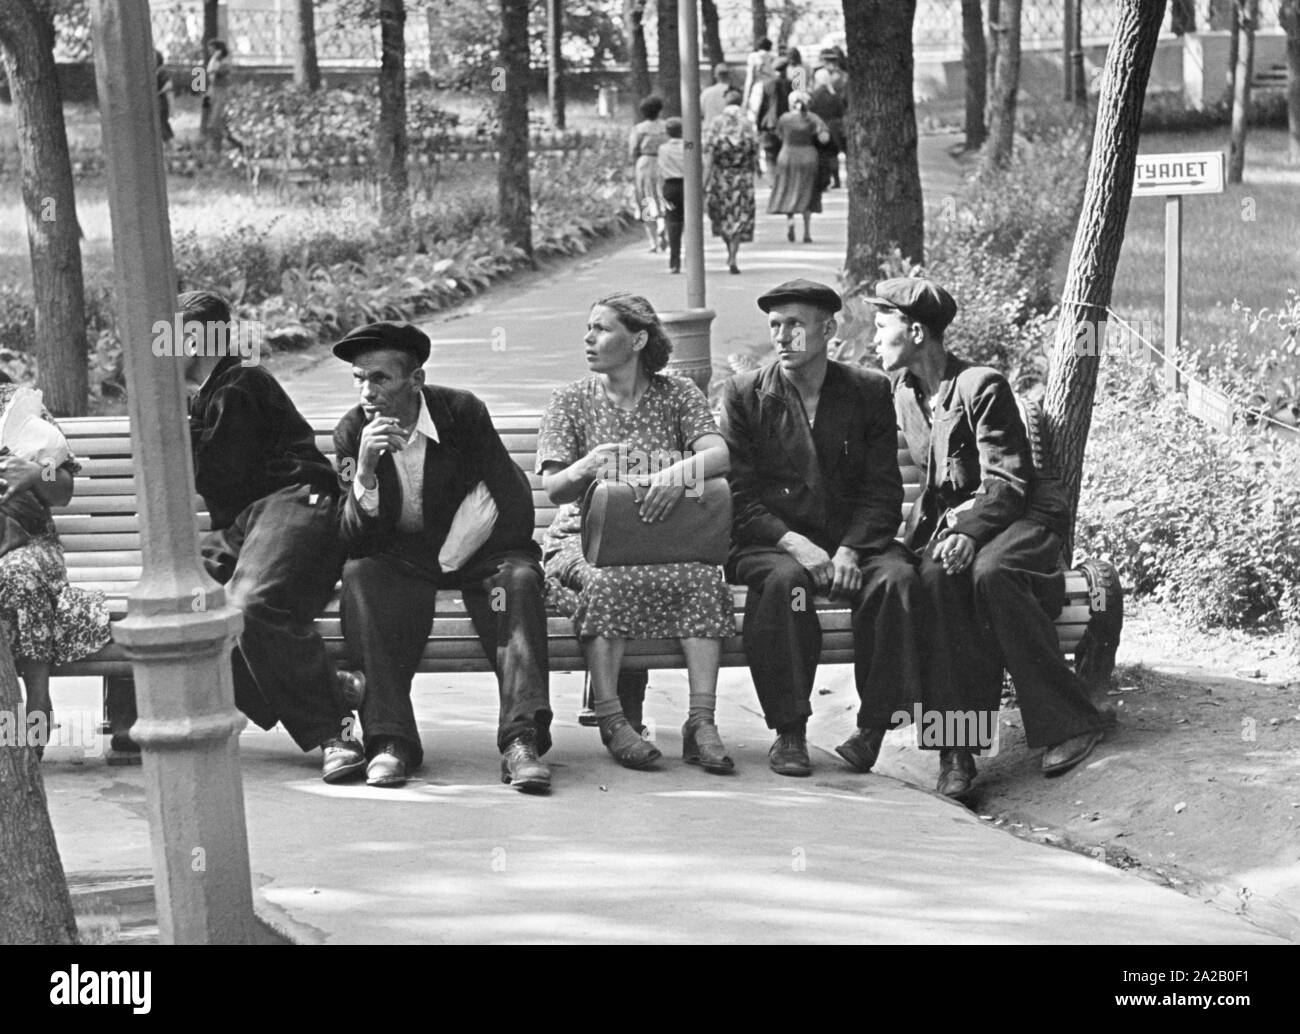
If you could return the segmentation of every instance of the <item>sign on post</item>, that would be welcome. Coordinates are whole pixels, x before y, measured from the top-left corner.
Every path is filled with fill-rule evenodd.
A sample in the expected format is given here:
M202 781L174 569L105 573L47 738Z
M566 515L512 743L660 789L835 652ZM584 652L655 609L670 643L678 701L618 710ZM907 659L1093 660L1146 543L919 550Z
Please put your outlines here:
M1176 358L1181 336L1181 304L1182 196L1186 194L1223 193L1225 181L1225 158L1222 151L1137 155L1132 197L1164 196L1166 201L1165 266L1165 359L1166 387L1176 391L1179 386Z

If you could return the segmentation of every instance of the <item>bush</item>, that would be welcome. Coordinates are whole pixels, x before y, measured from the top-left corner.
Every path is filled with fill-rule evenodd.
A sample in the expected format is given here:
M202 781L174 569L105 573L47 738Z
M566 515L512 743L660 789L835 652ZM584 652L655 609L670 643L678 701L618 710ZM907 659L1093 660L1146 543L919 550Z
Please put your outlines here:
M1123 356L1103 363L1085 461L1076 535L1081 552L1110 557L1134 593L1166 601L1202 627L1296 627L1300 618L1300 437L1279 436L1240 424L1229 435L1214 431L1188 414L1184 398L1152 386L1144 366Z
M1161 93L1148 98L1144 105L1141 123L1141 132L1190 132L1224 127L1231 124L1232 100L1228 95L1199 109L1189 108L1180 93ZM1286 95L1284 91L1273 89L1253 90L1247 116L1247 126L1266 128L1286 128L1288 124Z
M1009 167L974 174L960 199L946 199L937 217L927 220L927 266L910 268L897 249L881 263L882 276L927 275L948 288L960 306L957 319L945 335L945 346L966 360L999 368L1018 390L1026 390L1046 377L1047 357L1056 321L1053 267L1063 246L1072 239L1086 179L1087 127L1074 120L1031 108L1023 124L1030 134L1020 139ZM843 330L850 356L869 357L873 311L859 297L869 285L846 285L846 324Z

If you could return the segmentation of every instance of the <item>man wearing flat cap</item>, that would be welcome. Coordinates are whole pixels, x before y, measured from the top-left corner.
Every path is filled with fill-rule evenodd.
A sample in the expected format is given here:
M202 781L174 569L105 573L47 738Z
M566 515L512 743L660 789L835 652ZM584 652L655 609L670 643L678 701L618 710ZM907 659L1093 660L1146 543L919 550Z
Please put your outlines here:
M534 508L528 479L510 457L482 402L470 392L426 384L423 366L431 351L428 336L410 324L379 323L355 329L333 347L335 355L350 364L361 402L344 416L335 430L336 461L345 495L340 508L340 533L349 557L343 573L342 618L347 649L367 675L367 695L361 711L370 786L398 786L423 762L423 750L410 699L411 687L435 613L438 589L459 590L499 684L500 710L497 736L502 780L522 792L546 792L550 785L550 771L540 758L550 747L548 656L539 549L533 540Z
M1010 385L996 370L967 363L946 351L942 337L957 313L957 303L943 287L923 278L897 278L879 282L869 302L877 306L875 348L893 383L894 404L914 462L923 471L923 491L909 515L903 542L921 555L920 577L927 604L924 702L927 710L968 715L998 711L1004 664L1015 684L1029 747L1047 747L1040 766L1048 774L1060 773L1084 760L1102 738L1102 720L1088 698L1086 687L1060 655L1053 619L1064 603L1064 578L1060 566L1063 537L1068 531L1069 511L1057 480L1035 472L1028 436ZM963 797L976 776L973 752L988 743L945 742L940 751L939 793ZM987 722L944 720L944 732L988 728Z
M344 560L336 523L337 484L334 472L315 444L315 434L275 378L259 364L243 365L240 349L227 339L233 326L227 301L210 291L192 291L177 299L183 324L194 329L183 373L191 393L189 419L196 485L208 510L212 528L201 537L202 556L207 573L226 587L229 600L242 614L244 624L231 659L236 704L251 721L269 731L279 722L303 751L322 748L322 779L332 783L359 774L365 764L359 743L349 735L364 692L364 680L352 672L336 672L313 622L334 594Z
M724 386L722 430L730 450L734 516L729 577L747 586L743 638L749 666L768 726L778 733L768 758L778 774L800 776L812 773L805 735L821 642L821 630L812 597L817 591L846 601L852 610L855 680L861 703L855 734L836 750L856 771L871 771L895 712L919 691L920 665L915 638L920 589L911 557L896 541L904 492L897 460L897 430L888 380L879 372L830 360L826 354L842 301L830 286L798 279L777 286L759 298L777 354L775 362L733 378Z

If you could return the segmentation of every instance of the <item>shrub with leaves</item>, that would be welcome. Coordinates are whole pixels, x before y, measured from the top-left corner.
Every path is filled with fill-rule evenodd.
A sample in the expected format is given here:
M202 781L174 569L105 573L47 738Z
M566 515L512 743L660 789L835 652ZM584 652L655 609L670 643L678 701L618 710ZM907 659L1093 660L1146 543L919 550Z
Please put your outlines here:
M1297 627L1300 623L1300 438L1239 425L1225 435L1189 415L1183 395L1165 393L1153 383L1143 363L1121 356L1104 358L1084 466L1076 534L1080 553L1110 557L1133 592L1166 601L1203 627Z

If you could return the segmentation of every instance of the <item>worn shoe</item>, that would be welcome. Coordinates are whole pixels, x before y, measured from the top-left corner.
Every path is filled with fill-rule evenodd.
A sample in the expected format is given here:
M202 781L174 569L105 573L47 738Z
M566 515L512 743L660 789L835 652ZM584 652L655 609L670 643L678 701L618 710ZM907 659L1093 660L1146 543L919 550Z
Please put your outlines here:
M352 711L360 711L366 694L366 680L364 672L358 671L341 671L336 672L337 681L341 697L346 708Z
M322 767L322 779L327 783L337 783L365 769L367 765L364 752L355 740L350 741L339 738L332 738L322 743L323 762Z
M662 756L661 752L652 744L642 738L633 728L624 715L620 714L601 721L601 737L611 755L623 766L634 769L644 769L659 760Z
M550 791L551 777L549 767L540 760L537 749L535 732L522 733L508 744L503 753L501 765L501 781L524 793L544 793Z
M849 739L835 748L836 753L858 772L869 773L877 760L886 730L882 729L872 729L863 727L857 729Z
M682 727L683 747L683 760L688 764L702 766L707 772L725 774L734 771L734 761L728 754L714 722L693 722L689 720Z
M799 777L812 775L812 768L807 746L805 733L783 733L778 735L769 751L769 763L772 770L778 774Z
M1085 759L1103 738L1102 732L1096 731L1077 735L1050 747L1044 752L1041 763L1042 771L1046 774L1056 774L1066 771Z
M970 791L977 774L974 758L968 749L960 748L945 748L940 750L940 770L936 789L938 793L951 798L960 798Z
M370 760L366 768L366 779L367 785L382 787L395 787L403 785L407 781L409 762L406 751L399 741L391 739L383 743L379 750Z

